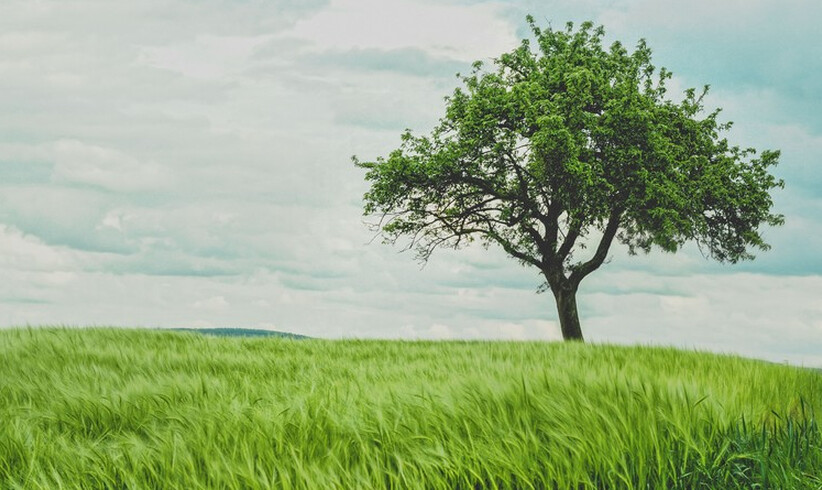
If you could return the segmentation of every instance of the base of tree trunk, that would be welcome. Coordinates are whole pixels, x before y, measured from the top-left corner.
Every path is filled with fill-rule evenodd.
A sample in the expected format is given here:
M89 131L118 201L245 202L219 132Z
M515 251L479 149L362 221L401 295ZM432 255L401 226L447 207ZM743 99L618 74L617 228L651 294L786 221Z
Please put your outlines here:
M584 340L579 319L576 301L576 291L570 290L559 290L555 295L556 302L562 335L565 341L573 341L584 342Z

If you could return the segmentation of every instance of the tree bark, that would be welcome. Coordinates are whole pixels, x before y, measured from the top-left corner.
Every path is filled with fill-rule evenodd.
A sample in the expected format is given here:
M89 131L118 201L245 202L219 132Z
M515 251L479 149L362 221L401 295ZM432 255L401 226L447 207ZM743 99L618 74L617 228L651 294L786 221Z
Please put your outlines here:
M584 342L576 302L576 287L564 287L552 288L556 303L562 333L564 341L575 341Z

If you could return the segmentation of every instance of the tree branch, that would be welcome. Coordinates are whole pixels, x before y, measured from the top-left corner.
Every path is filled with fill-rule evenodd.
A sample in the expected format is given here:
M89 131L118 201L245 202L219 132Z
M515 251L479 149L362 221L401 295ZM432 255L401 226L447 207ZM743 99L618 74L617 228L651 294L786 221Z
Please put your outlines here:
M573 271L569 277L570 282L575 289L578 286L582 279L601 266L607 256L608 251L619 227L622 210L619 208L614 208L611 213L603 235L595 252L593 257L589 260L574 267Z
M516 248L516 246L497 232L493 224L493 222L489 217L485 217L485 219L488 229L485 234L487 238L492 240L497 243L510 255L517 259L534 266L540 268L541 264L539 260Z
M567 257L574 245L581 231L581 227L578 220L570 225L568 232L565 236L562 243L557 251L557 256L559 260L563 260Z

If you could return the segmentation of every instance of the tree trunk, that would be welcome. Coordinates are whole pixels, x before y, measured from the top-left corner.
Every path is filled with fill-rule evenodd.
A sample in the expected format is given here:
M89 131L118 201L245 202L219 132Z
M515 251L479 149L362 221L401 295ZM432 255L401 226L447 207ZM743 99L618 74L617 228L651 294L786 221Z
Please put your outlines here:
M584 341L581 329L576 302L576 288L566 287L553 288L563 339L566 341L577 341L582 342Z

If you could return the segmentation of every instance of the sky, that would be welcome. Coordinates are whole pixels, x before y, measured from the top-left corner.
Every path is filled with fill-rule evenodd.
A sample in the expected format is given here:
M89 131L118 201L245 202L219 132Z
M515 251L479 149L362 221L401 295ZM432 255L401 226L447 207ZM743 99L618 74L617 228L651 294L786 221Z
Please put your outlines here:
M777 173L786 187L774 194L776 212L785 214L786 225L763 231L772 248L752 261L731 266L710 262L690 245L675 255L659 252L632 257L616 245L606 265L583 281L578 299L585 338L591 342L677 346L822 367L822 92L822 44L817 41L822 3L809 0L696 0L689 2L648 0L518 1L351 0L55 1L3 0L0 11L0 326L236 327L281 330L323 338L470 339L561 339L552 295L537 293L540 277L495 248L437 252L423 268L410 254L375 240L362 213L363 171L351 165L352 154L369 161L398 147L404 128L427 135L445 111L443 98L461 84L455 75L514 48L528 32L525 16L530 13L542 27L591 20L606 27L606 40L633 46L644 37L654 52L653 62L674 72L670 93L711 84L707 108L723 107L721 119L735 121L727 137L739 146L783 151Z

